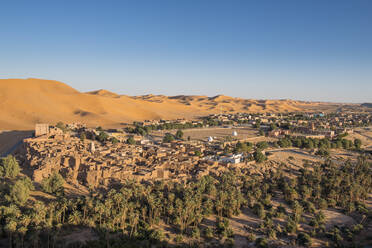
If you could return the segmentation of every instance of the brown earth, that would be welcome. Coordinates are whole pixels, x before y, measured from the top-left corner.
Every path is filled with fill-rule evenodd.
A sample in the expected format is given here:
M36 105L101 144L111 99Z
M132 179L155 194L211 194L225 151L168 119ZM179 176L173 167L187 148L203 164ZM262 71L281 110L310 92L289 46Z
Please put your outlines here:
M33 129L35 123L44 122L54 124L59 121L68 122L83 122L91 126L119 127L125 123L130 123L134 121L141 121L147 119L163 119L192 118L213 113L228 112L284 112L301 111L324 110L337 108L337 104L314 102L308 102L288 100L250 100L219 95L214 97L200 96L175 96L171 97L159 95L132 96L120 95L105 90L101 90L84 93L78 91L63 83L57 81L37 79L0 79L0 130L22 130Z

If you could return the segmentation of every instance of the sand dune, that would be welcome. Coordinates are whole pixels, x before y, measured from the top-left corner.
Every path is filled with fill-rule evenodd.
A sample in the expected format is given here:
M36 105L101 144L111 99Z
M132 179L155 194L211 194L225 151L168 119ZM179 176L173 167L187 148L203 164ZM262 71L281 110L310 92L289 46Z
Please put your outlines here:
M200 96L186 96L182 95L170 97L159 95L132 96L120 95L104 90L100 90L84 93L78 91L63 83L57 81L36 79L0 79L0 130L13 130L32 129L35 123L45 122L54 124L59 121L68 122L83 122L91 126L119 127L124 123L149 119L160 119L191 118L212 113L229 112L278 112L305 111L320 107L324 109L325 104L287 100L250 100L220 95L214 97Z

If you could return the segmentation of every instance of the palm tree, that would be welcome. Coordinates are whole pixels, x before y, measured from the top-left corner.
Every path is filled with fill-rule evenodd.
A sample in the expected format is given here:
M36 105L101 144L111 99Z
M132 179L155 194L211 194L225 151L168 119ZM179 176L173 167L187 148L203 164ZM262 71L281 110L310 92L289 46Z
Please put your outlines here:
M30 225L31 220L30 216L26 214L23 214L20 219L19 222L19 223L21 226L18 230L21 236L21 247L25 246L24 245L24 239L26 232L27 234L29 223Z
M81 214L78 210L74 210L72 213L71 215L70 213L68 220L69 224L75 225L79 225L81 221Z
M131 212L129 216L129 220L131 227L130 235L128 236L133 237L133 234L137 232L137 227L139 220L139 213L136 211L132 212Z
M12 248L13 240L12 240L14 232L17 230L17 224L16 220L12 219L8 219L6 224L4 228L4 230L8 233L9 239L9 247Z
M65 221L66 211L68 208L68 203L67 199L63 197L64 198L60 198L59 201L59 209L62 213L61 217L62 217L61 221L62 225Z
M97 200L94 208L95 212L99 215L99 224L101 228L102 225L102 216L105 211L105 208L104 204L99 201L98 202Z

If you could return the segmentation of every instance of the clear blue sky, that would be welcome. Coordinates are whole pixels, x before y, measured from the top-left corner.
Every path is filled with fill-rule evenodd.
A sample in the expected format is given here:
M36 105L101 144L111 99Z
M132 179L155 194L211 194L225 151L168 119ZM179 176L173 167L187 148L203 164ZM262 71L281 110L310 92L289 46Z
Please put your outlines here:
M0 5L0 78L24 78L31 77L51 79L62 81L81 91L86 91L104 88L121 94L136 95L152 93L170 95L187 94L210 95L222 94L247 98L268 99L292 99L349 102L372 102L372 0L292 0L259 0L255 1L243 0L168 0L97 1L91 0L60 0L36 1L1 0Z

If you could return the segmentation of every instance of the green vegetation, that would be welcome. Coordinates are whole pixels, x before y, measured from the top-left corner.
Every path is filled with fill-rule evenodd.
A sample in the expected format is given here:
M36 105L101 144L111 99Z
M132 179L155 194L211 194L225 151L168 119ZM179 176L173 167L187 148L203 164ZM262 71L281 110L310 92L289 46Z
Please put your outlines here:
M56 125L57 128L61 129L64 133L68 130L66 124L65 124L62 122L58 122Z
M31 190L35 190L31 180L27 177L22 177L24 178L19 179L11 186L9 190L9 194L6 198L11 202L13 202L21 206L23 206L27 201L29 197L30 193Z
M164 137L163 138L163 142L165 143L169 143L175 140L175 137L170 133L166 133Z
M85 132L82 132L80 135L80 139L81 141L85 141L87 138L87 136Z
M229 219L240 214L243 208L248 210L261 220L258 228L250 231L247 239L258 247L270 247L274 240L284 238L302 246L311 246L313 238L325 239L334 247L352 241L354 236L363 229L363 225L358 225L348 228L336 228L325 231L325 216L320 209L336 208L359 218L370 215L364 203L372 189L371 163L361 156L355 165L349 162L336 165L329 161L319 165L309 165L304 169L300 169L294 178L284 174L282 169L266 172L262 175L231 170L219 175L205 176L198 180L186 183L166 182L141 183L128 180L119 187L113 188L106 192L98 192L85 196L75 196L67 199L62 193L63 178L56 172L42 182L42 186L45 191L57 196L44 203L36 199L31 201L28 194L33 187L28 178L16 178L13 183L0 182L0 228L2 237L8 237L11 247L62 247L58 237L62 231L74 226L81 227L88 227L98 234L98 240L88 242L84 247L123 247L166 247L166 237L158 225L168 225L172 230L176 230L175 241L182 246L185 239L201 242L208 240L221 240L221 245L232 246L234 233ZM217 222L208 228L202 223L203 219L214 214ZM276 207L272 202L273 197L281 197L284 203ZM305 224L312 229L305 231L300 227Z
M257 120L256 120L255 124L252 126L255 128L260 129L261 125L261 120L259 119Z
M127 140L126 141L127 144L134 145L135 144L135 140L134 140L133 136L129 136Z
M11 155L6 156L8 157L2 158L0 160L0 177L14 178L19 175L20 169L19 165L15 157Z
M340 148L347 149L360 149L362 143L359 139L355 139L353 143L351 140L341 138L344 136L339 136L336 138L331 140L327 138L322 139L312 138L308 138L301 136L287 136L284 138L279 139L277 145L284 148L289 147L296 147L304 149L312 149L317 148L323 151L320 153L324 154L324 150L325 151L332 149Z
M256 149L256 150L253 155L255 160L257 163L261 163L265 161L266 159L267 161L267 158L262 152L260 149Z
M63 188L64 180L62 176L58 173L53 173L47 178L43 179L42 184L42 188L45 192L57 195L62 195L63 193Z
M113 144L115 144L119 143L119 140L115 137L111 137L110 140Z
M182 139L184 134L183 133L181 130L177 130L176 135L175 133L175 138L178 139Z
M105 132L104 131L100 131L99 135L97 136L97 140L101 142L104 142L108 140L109 139L109 135Z
M267 149L269 146L267 142L265 141L260 141L262 142L258 142L256 145L257 148L261 150Z
M248 142L239 142L241 141L237 142L237 143L234 148L234 153L240 153L244 152L247 153L251 151L253 146L252 143Z

